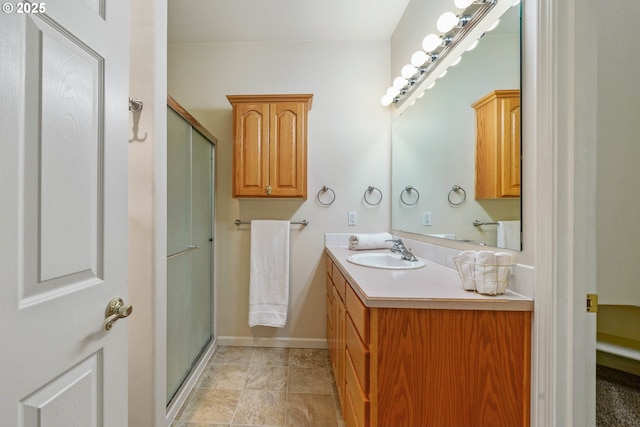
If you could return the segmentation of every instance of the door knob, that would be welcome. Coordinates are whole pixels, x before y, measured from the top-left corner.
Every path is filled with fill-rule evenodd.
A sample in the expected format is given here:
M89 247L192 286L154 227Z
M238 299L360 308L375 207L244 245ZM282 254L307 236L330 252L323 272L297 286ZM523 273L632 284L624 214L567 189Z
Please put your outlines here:
M115 297L108 303L105 315L105 320L103 324L103 328L106 332L110 330L114 322L121 318L127 317L131 314L133 309L131 305L125 305L123 300L119 297Z

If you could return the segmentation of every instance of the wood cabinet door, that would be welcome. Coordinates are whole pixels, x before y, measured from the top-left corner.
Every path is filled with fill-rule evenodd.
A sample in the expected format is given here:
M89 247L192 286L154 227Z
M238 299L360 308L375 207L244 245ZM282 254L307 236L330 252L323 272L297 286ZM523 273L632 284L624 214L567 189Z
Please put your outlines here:
M500 197L519 197L521 193L521 128L520 97L505 98L501 102L501 115L503 127L501 134L501 152Z
M269 184L271 188L271 196L278 197L287 197L306 198L306 166L307 162L306 145L306 113L304 104L299 102L278 102L270 105L270 141L269 164L270 173Z
M261 103L238 103L234 109L233 184L233 197L261 197L267 195L266 190L269 183L269 105Z

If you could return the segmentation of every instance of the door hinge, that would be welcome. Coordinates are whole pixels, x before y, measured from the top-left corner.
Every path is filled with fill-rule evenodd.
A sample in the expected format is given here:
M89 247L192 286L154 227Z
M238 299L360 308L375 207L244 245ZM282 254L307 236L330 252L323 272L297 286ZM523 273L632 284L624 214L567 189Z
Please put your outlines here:
M586 311L589 312L594 312L594 313L598 311L598 298L597 294L587 294L586 305Z

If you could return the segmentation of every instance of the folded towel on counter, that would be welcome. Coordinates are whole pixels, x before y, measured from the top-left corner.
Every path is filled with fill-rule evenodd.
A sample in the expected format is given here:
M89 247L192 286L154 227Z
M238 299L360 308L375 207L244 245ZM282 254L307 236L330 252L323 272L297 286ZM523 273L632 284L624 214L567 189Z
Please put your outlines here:
M382 233L360 234L354 234L349 237L349 249L354 250L361 250L382 249L394 247L391 241L394 237L389 233L384 232Z
M511 254L504 252L480 251L464 251L459 253L456 264L459 273L465 290L474 290L483 294L495 295L504 293L508 285L509 277L512 273L513 267L513 258Z
M462 277L463 286L465 290L476 290L475 279L476 251L470 251L462 251L458 256L458 270Z
M249 310L249 327L261 325L281 328L285 326L287 317L289 294L289 235L290 225L289 221L261 220L252 220L251 225Z
M476 290L481 293L495 293L497 289L497 275L496 256L495 252L487 251L479 251L476 258L476 269L475 274L476 286Z

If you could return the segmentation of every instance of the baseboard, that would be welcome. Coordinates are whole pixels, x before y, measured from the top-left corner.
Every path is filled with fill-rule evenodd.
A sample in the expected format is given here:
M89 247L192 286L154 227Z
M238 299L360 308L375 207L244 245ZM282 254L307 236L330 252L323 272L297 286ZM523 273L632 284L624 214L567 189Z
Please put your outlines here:
M218 346L271 347L294 348L319 348L323 349L328 348L326 339L296 338L264 337L245 337L223 336L217 336L217 342Z
M187 401L190 394L197 382L197 381L206 368L207 364L217 347L217 341L214 337L212 341L201 355L198 361L167 408L166 421L166 426L169 427L174 421L180 410Z
M597 350L596 353L596 363L603 366L640 376L640 361L608 352Z

